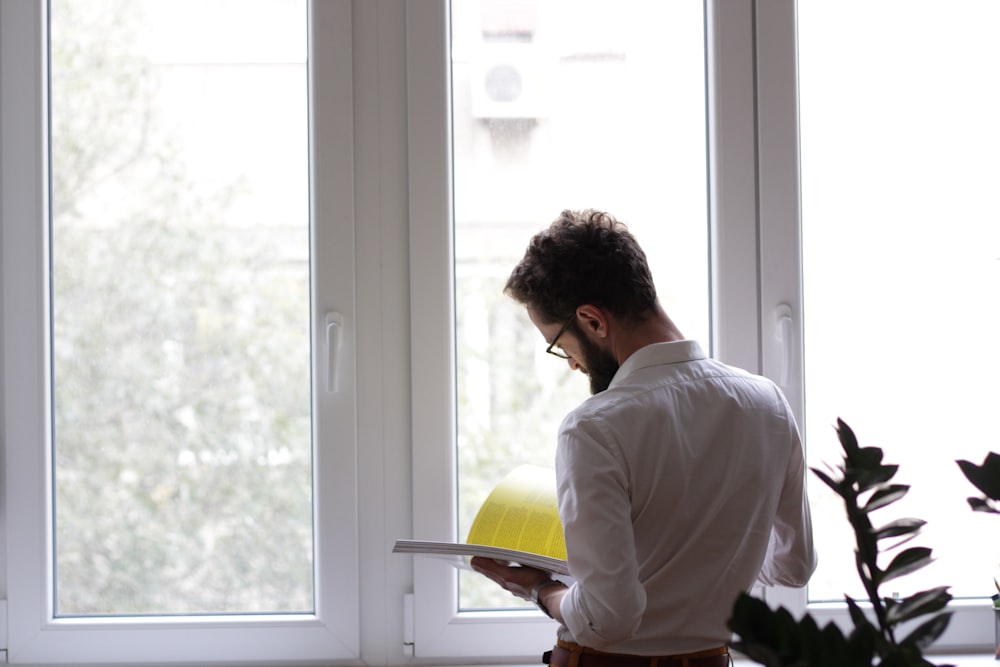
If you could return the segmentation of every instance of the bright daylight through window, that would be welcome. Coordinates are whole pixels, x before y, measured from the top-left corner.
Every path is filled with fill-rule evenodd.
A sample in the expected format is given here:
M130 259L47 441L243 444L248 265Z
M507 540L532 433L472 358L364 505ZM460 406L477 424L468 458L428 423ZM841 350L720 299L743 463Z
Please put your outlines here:
M588 395L588 380L545 351L545 344L520 307L502 293L503 285L531 237L566 208L606 209L630 226L649 256L661 301L686 335L709 347L709 293L705 121L704 17L702 2L617 2L454 0L451 4L454 156L456 321L458 403L459 533L464 540L476 511L492 487L508 472L523 463L553 466L557 426L564 415ZM462 572L461 608L507 607L523 605L484 578Z
M838 416L854 429L861 445L883 448L886 461L901 466L894 482L912 485L909 494L898 505L878 511L880 524L902 515L928 521L916 544L931 547L937 562L892 584L901 595L947 584L956 598L986 598L997 592L993 577L1000 577L1000 547L996 517L971 512L965 498L979 494L958 469L956 458L981 463L988 452L1000 450L994 422L1000 398L995 380L1000 371L1000 223L996 184L1000 182L1000 89L996 84L1000 47L995 33L1000 21L1000 5L990 0L964 0L946 5L930 0L856 0L835 3L798 2L799 24L807 451L812 467L839 462L839 447L832 426ZM809 587L810 601L842 600L845 593L863 597L854 569L853 542L840 500L820 483L811 484L820 566Z
M63 616L313 611L313 555L306 19L305 2L230 3L53 0L50 13L52 202L51 206L55 614Z

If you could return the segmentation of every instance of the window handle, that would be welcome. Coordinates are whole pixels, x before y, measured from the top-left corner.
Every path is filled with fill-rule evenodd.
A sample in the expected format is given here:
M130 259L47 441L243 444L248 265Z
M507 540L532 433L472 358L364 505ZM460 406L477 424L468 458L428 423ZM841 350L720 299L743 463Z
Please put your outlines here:
M326 314L325 323L325 339L327 354L327 366L326 389L328 393L334 393L338 391L338 366L339 356L342 345L344 320L342 315L334 310Z
M791 306L781 303L776 310L776 324L775 335L780 351L781 365L778 379L781 387L787 387L791 378L794 351L793 338L793 323Z

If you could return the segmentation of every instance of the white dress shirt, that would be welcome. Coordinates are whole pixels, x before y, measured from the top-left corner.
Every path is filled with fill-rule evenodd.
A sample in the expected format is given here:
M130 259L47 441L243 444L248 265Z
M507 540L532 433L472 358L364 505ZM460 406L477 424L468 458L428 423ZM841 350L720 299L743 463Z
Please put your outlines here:
M648 655L669 655L716 647L731 639L726 623L738 594L758 582L803 587L816 566L809 509L805 495L803 450L794 418L782 392L769 380L707 358L695 341L686 340L650 345L635 352L622 365L608 389L586 400L567 416L560 427L556 463L560 515L564 525L570 573L576 579L561 602L560 638L604 651Z

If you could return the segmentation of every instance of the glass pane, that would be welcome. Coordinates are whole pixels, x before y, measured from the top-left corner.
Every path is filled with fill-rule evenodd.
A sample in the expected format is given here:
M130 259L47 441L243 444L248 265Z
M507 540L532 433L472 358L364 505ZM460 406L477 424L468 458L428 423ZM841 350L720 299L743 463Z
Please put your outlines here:
M1000 64L1000 46L994 30L1000 22L1000 5L990 0L962 0L945 5L931 0L855 0L837 3L799 3L803 211L803 255L806 323L806 432L810 466L840 462L839 445L831 425L841 416L855 431L861 445L882 447L887 461L901 465L894 481L912 485L905 500L872 515L877 526L901 516L927 520L926 530L907 546L930 546L938 560L929 567L892 582L881 592L906 594L946 584L958 598L996 594L1000 546L983 535L996 535L997 518L972 512L965 499L978 494L956 466L956 458L981 463L987 452L1000 450L994 421L1000 395L995 379L1000 371L1000 219L997 214L1000 177L1000 89L994 84ZM810 601L842 600L845 593L864 598L854 566L853 541L840 500L814 478L811 488L821 565L809 588Z
M526 0L452 0L452 32L458 417L459 535L464 539L477 509L495 483L522 462L553 466L556 434L561 418L588 395L587 379L569 370L567 363L544 353L545 344L520 307L501 292L509 274L532 237L565 209L602 208L627 223L649 255L661 302L687 336L709 344L709 287L705 125L704 22L702 2ZM461 573L461 605L466 608L504 607L522 604L484 578Z
M51 213L55 606L58 616L181 613L296 612L313 610L306 23L305 0L117 0L51 0Z

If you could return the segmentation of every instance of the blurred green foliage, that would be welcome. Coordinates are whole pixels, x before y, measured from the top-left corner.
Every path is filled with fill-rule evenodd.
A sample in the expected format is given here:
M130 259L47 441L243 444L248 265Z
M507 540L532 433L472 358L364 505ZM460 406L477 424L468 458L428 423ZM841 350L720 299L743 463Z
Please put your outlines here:
M808 613L798 621L784 608L773 610L765 602L743 593L735 603L729 625L738 638L732 645L755 661L768 667L934 667L923 655L924 650L940 637L948 626L951 612L943 611L951 598L945 586L922 591L903 599L880 596L879 589L882 584L920 569L931 562L931 549L923 547L911 547L901 550L884 566L880 564L879 553L897 549L917 536L925 522L919 519L901 518L875 529L870 519L871 513L899 501L910 490L907 485L890 483L898 469L897 465L883 464L883 451L876 447L860 447L854 433L846 423L838 419L837 433L844 453L842 465L829 472L813 468L813 472L843 500L848 520L856 537L855 556L857 573L868 596L869 613L850 596L845 598L853 627L846 634L832 622L821 628ZM915 624L916 618L930 617Z
M51 9L52 317L56 605L60 615L311 611L313 606L308 224L234 225L225 213L245 193L238 175L226 187L207 190L191 177L177 148L175 122L157 108L158 72L136 46L142 39L141 3L119 0L95 3L53 0Z

